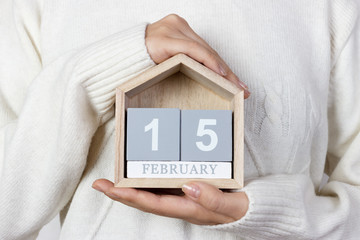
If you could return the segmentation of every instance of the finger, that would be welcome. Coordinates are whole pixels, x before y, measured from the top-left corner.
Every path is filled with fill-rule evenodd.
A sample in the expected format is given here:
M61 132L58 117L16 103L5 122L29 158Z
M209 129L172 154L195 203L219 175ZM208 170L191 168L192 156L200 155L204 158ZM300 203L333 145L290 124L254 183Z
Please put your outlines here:
M189 217L185 214L194 210L195 204L187 199L186 198L173 195L159 195L146 191L139 190L131 188L116 188L111 181L104 179L97 179L93 184L93 188L106 194L106 195L114 200L122 202L130 206L135 207L141 210L148 212L154 213L160 215L166 216ZM181 210L178 208L175 206L181 206ZM170 209L171 211L166 210Z
M239 79L225 63L224 64L226 71L224 77L235 84L235 85L244 90L244 98L247 99L250 95L251 94L246 84ZM223 61L222 58L221 60Z
M210 45L198 35L189 27L189 29L182 31L182 33L191 39L195 41L196 41L202 45L215 56L220 66L220 75L221 75L235 84L239 87L245 90L248 90L248 87L241 81L239 79L232 71L229 67L225 62L214 49L210 47Z
M104 193L105 192L109 190L110 188L114 186L113 182L110 181L106 179L97 179L92 185L93 188Z
M235 84L235 85L244 90L244 97L245 99L249 97L250 96L250 92L246 84L239 79L236 74L234 74L232 70L230 68L220 56L216 53L219 59L219 60L222 64L222 66L224 69L223 77L224 77Z
M134 189L128 188L113 188L107 193L108 197L110 195L113 199L124 203L128 205L139 209L143 211L169 217L185 218L188 217L188 213L193 211L194 206L191 202L186 199L182 197L171 195L157 195L153 193L145 191Z
M113 199L146 212L168 217L183 219L189 222L196 224L205 225L203 224L209 225L232 222L235 219L208 210L188 198L170 195L158 195L150 193L146 191L142 191L131 189L131 191L123 192L120 199L118 193L115 195L118 197ZM120 189L114 190L116 191ZM124 192L126 195L125 197Z
M183 34L193 40L198 42L215 55L220 63L221 69L220 71L222 76L223 76L235 84L239 87L243 89L245 94L245 98L249 97L250 93L246 84L239 79L232 71L225 62L213 48L203 39L192 29L185 19L180 18L182 19L182 24L178 25L181 32Z
M180 52L184 53L219 74L223 76L232 82L240 88L244 90L244 94L245 98L249 97L250 93L247 89L248 89L246 85L239 80L238 78L230 69L218 55L216 52L210 51L200 43L196 41L191 40L177 39L170 39L165 43L169 45L164 48L169 49L169 55L172 56Z
M184 185L182 189L189 198L203 206L205 208L223 215L228 216L232 218L237 220L243 217L246 213L248 209L248 199L245 193L243 192L229 193L225 193L213 186L206 183L200 182L191 182Z
M143 211L163 216L182 219L195 224L205 225L211 225L233 221L234 219L212 212L210 212L202 206L187 198L173 195L158 195L145 191L129 188L119 188L113 187L113 183L105 179L100 179L94 182L93 187L98 190L104 192L109 197L114 200Z
M203 64L207 67L219 74L223 76L224 70L222 68L221 63L217 57L216 54L209 50L200 43L194 40L178 39L169 38L166 42L167 46L163 47L169 50L169 55L173 56L180 52L185 54L197 61Z

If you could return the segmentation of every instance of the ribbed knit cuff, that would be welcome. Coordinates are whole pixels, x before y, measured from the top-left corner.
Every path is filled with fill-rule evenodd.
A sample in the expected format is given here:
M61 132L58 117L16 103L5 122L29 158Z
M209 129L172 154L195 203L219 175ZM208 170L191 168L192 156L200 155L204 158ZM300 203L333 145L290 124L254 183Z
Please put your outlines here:
M154 65L155 65L148 53L145 43L145 33L147 24L143 23L137 26L121 32L112 35L85 48L77 57L77 63L74 70L75 77L79 80L87 92L90 100L97 113L101 118L113 105L115 100L115 91L116 87Z
M335 0L330 1L331 6L331 10L330 15L329 24L331 39L332 66L332 68L335 64L341 52L349 38L350 35L353 30L356 23L357 17L358 19L357 7L356 3L352 1Z
M246 239L274 239L274 237L279 237L279 239L292 239L303 229L304 209L304 195L302 187L306 184L307 180L306 176L298 175L277 175L251 180L242 190L247 194L250 203L248 211L244 217L237 221L231 223L212 226L206 226L206 228L211 229L231 232L236 233L240 236Z

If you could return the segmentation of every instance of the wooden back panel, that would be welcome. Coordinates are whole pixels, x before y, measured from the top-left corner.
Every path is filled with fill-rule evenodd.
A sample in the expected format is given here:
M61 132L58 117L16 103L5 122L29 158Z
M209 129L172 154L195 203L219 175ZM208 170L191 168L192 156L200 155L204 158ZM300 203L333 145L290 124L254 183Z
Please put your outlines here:
M190 181L199 180L212 184L220 188L227 189L237 189L243 187L243 103L244 93L231 83L207 68L184 55L180 54L146 71L140 75L118 87L116 91L116 145L115 182L116 187L160 188L181 188L183 184ZM129 179L125 177L126 162L125 155L125 143L126 109L130 107L133 108L169 108L192 109L219 110L233 110L233 179L165 179L147 178Z

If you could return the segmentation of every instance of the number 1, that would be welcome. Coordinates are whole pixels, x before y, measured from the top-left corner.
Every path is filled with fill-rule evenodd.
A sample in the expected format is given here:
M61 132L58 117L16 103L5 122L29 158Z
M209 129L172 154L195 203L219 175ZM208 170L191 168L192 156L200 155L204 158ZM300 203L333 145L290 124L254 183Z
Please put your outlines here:
M159 120L158 118L154 118L149 124L145 126L144 131L145 132L149 131L151 128L152 132L152 151L158 151L158 130Z

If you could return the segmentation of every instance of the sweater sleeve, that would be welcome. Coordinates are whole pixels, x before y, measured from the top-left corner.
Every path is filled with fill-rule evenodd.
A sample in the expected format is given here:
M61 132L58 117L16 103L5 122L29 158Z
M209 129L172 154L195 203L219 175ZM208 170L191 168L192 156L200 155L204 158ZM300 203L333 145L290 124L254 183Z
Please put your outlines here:
M309 175L273 175L259 178L248 181L244 189L249 199L250 203L247 214L241 219L232 223L213 226L208 226L207 228L233 232L246 239L359 239L360 213L360 123L360 50L359 46L360 38L360 28L355 5L348 1L333 1L333 13L330 23L330 31L332 35L332 68L328 104L329 138L326 171L330 177L328 182L318 193Z
M41 2L25 0L17 2L11 14L4 12L10 18L8 27L1 26L1 43L8 45L0 47L0 62L10 61L6 68L1 68L0 75L1 94L0 99L0 232L0 239L35 239L41 227L51 220L69 201L75 190L84 169L92 137L99 126L112 116L116 86L154 65L147 51L144 38L146 23L139 24L114 34L80 49L68 52L54 60L51 64L42 67L40 39ZM0 16L3 10L10 10L9 6L0 10ZM14 88L20 91L11 92Z

